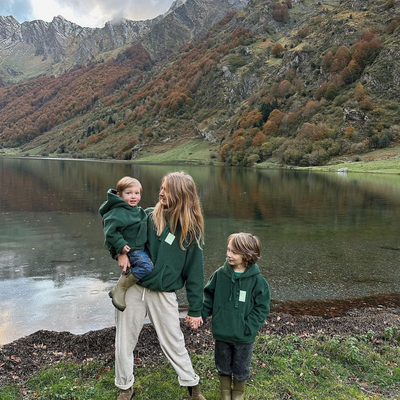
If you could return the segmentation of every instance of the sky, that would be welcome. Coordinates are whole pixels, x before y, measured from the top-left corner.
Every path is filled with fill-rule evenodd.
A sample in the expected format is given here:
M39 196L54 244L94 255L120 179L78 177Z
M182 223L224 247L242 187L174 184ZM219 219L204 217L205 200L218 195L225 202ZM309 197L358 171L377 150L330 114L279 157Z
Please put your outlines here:
M106 22L123 18L134 20L142 20L151 19L169 10L173 0L0 0L0 16L7 16L11 15L19 22L38 20L49 22L56 16L61 15L67 20L83 27L103 27Z

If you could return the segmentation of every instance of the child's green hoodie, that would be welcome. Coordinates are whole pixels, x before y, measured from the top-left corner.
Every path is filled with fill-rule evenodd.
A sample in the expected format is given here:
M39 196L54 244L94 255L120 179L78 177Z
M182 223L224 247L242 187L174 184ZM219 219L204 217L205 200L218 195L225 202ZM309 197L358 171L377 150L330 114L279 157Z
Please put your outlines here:
M232 266L226 261L224 265L215 271L206 285L204 289L204 296L202 316L204 320L212 314L212 327L213 337L217 340L232 343L253 343L258 331L263 324L270 311L270 293L268 284L265 279L261 276L259 268L257 264L251 264L240 276L236 276Z
M143 209L138 206L132 207L117 195L116 189L109 189L107 193L107 200L99 207L99 212L103 219L103 226L105 238L105 247L110 253L113 258L120 254L125 245L129 245L132 250L143 249L147 238L147 215Z

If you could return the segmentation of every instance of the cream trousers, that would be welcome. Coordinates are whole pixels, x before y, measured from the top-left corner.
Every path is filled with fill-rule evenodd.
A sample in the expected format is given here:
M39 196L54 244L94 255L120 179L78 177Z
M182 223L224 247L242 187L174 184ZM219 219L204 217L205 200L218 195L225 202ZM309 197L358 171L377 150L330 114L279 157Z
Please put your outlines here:
M134 358L133 353L146 316L150 319L156 331L161 348L178 375L179 385L184 386L196 386L199 382L199 377L195 374L185 343L183 334L180 327L179 315L177 298L175 292L155 292L138 285L134 285L126 291L126 309L122 312L116 310L115 318L116 324L115 357L115 385L122 390L130 389L134 382Z

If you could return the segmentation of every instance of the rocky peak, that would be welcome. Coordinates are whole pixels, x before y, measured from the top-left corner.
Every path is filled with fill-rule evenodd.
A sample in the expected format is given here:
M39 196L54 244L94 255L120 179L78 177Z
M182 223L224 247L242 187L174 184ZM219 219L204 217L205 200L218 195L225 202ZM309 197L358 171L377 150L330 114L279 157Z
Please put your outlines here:
M20 23L13 17L11 16L0 16L0 39L1 39L5 40L10 39L16 34L18 35L20 31L21 27Z
M0 77L14 81L16 77L24 79L25 74L32 77L31 71L27 71L32 63L32 54L42 57L43 70L38 69L38 60L35 61L37 71L36 76L45 73L49 73L57 75L57 71L65 71L76 65L82 65L92 59L110 57L114 50L140 42L153 57L158 59L163 57L166 51L177 49L184 44L204 34L212 24L223 18L228 12L242 10L247 4L249 0L175 0L168 12L152 20L136 21L121 19L107 22L103 28L95 28L81 27L58 15L50 22L38 20L25 22L21 24L12 17L0 17L0 57L3 62L0 66ZM14 73L10 76L8 67L12 67Z

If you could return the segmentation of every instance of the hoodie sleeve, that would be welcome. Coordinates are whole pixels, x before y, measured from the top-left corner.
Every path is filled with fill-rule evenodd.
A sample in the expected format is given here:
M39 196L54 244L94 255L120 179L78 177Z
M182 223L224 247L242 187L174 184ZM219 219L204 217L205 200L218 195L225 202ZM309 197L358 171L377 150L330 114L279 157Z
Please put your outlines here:
M253 293L254 299L254 306L252 310L247 317L245 322L246 324L246 329L245 333L248 334L255 335L264 323L266 318L269 314L270 310L270 292L268 284L265 279L260 276L261 279L259 285L257 285Z
M187 252L183 274L186 283L185 283L187 298L189 304L188 315L194 317L199 317L201 314L203 297L204 275L203 249L199 248L196 241L193 241L186 250Z
M203 301L202 317L205 322L206 318L212 315L213 311L214 296L216 284L216 274L215 271L212 275L204 288Z
M116 254L120 254L124 246L129 244L124 238L121 232L125 225L120 219L115 217L115 216L112 212L110 215L104 218L103 223L105 239L105 246L112 254L115 249Z

